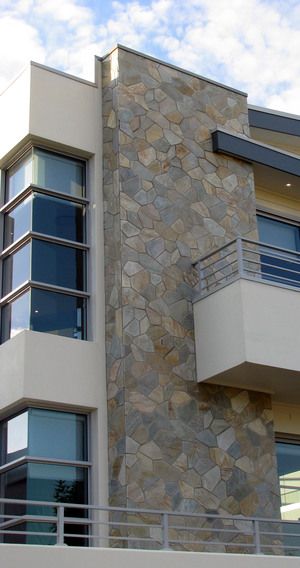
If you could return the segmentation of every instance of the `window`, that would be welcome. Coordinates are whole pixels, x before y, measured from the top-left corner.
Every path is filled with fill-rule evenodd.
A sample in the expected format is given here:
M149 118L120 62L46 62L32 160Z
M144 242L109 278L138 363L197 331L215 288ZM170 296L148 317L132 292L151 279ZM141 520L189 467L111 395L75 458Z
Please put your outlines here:
M300 236L300 230L299 225L282 221L268 216L257 215L260 242L271 246L262 249L261 260L261 269L264 278L282 284L293 286L300 286L300 253Z
M281 514L283 519L290 520L298 520L300 517L300 440L279 439L276 444L278 471L280 487L281 501Z
M0 479L1 497L15 499L88 504L88 481L89 467L87 447L87 416L79 414L34 408L30 408L2 422L0 429ZM44 515L52 515L50 507L7 504L3 512L7 515L21 515L25 514ZM55 536L42 535L21 535L5 536L6 542L21 542L47 544L55 544ZM51 524L27 522L14 526L13 530L24 531L52 532L56 529ZM69 524L65 532L84 535L84 528ZM86 540L79 537L70 537L66 542L73 545L84 545ZM69 516L84 516L84 512L73 507L69 512Z
M77 339L86 339L86 304L88 296L86 271L88 246L86 244L86 215L87 201L85 195L85 165L83 161L35 148L31 150L6 172L6 201L2 209L4 216L4 249L2 253L1 340L5 341L25 329L51 333Z
M295 524L288 523L288 521L298 521L300 518L300 440L295 438L287 438L284 436L278 438L276 443L277 463L280 489L281 505L281 518L287 522L282 529L282 541L289 555L298 555L299 529Z

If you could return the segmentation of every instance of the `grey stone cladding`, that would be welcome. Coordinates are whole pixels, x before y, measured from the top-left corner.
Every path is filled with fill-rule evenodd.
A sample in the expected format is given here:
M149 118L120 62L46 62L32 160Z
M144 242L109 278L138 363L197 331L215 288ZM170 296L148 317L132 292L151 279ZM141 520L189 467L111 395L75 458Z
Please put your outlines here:
M117 505L170 509L189 512L218 511L231 514L275 516L279 514L278 487L274 449L274 440L270 397L265 394L206 384L197 384L196 379L192 300L193 290L189 277L194 260L240 234L256 238L255 193L251 164L212 153L211 133L217 126L248 136L247 98L237 92L119 47L102 61L103 83L105 229L107 378L109 427L110 504Z

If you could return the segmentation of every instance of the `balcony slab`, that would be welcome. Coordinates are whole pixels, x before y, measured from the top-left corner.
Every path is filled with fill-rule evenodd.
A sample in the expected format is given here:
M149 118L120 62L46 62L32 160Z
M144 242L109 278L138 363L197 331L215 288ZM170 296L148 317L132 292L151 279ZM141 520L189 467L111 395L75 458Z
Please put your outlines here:
M300 403L300 290L280 287L267 282L253 281L241 278L210 295L196 302L194 306L197 376L199 382L206 381L213 383L271 393L276 401Z
M6 413L11 407L15 408L29 402L42 404L91 409L99 407L101 403L101 393L100 384L105 381L105 377L101 377L101 351L99 346L96 342L81 341L54 335L25 330L0 346L0 367L1 371L0 392L0 414Z

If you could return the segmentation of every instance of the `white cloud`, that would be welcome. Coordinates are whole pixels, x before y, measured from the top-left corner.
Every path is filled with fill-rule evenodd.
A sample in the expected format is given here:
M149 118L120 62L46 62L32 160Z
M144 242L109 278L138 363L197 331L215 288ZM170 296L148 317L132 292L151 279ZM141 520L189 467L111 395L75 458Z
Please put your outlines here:
M88 78L93 79L93 54L101 55L118 42L153 55L200 74L249 92L250 102L279 108L300 114L300 59L298 55L300 48L300 6L298 0L218 0L143 0L112 1L109 18L104 23L101 11L98 17L86 0L0 0L0 87L15 75L30 58Z

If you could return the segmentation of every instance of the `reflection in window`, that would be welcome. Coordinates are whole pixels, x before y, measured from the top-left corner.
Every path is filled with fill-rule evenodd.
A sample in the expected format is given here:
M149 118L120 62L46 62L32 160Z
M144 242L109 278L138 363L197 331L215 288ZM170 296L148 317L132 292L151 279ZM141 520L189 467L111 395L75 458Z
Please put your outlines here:
M23 201L15 208L5 215L4 224L4 247L6 248L21 237L27 232L31 230L31 209L32 195Z
M3 277L2 296L4 296L13 290L17 288L22 284L30 279L30 242L24 246L18 249L15 253L8 256L3 262Z
M5 215L4 228L4 246L7 247L31 230L43 234L69 240L80 242L84 242L84 217L85 209L83 205L46 195L34 193Z
M36 149L34 152L34 166L35 176L34 183L45 188L50 189L69 194L73 196L80 197L84 196L84 168L82 162L44 151Z
M78 198L85 197L85 163L80 160L39 149L34 148L6 172L6 201L18 195L24 188L29 190L13 202L13 208L8 207L4 217L4 247L1 297L5 298L3 302L1 324L2 329L1 342L5 341L24 329L47 332L78 339L85 339L85 316L86 300L75 294L86 290L86 266L87 246L75 246L85 242L85 221L86 203L78 203ZM21 285L27 286L33 290L15 299ZM19 249L17 240L25 236ZM74 295L70 295L69 291L74 291Z
M12 461L21 455L25 455L28 447L28 413L24 412L7 421L7 432L6 455L6 461L8 462Z
M29 456L51 458L75 461L87 461L87 419L85 415L68 412L35 408L30 408L17 415L2 422L0 440L2 450L1 455L0 466L23 456Z
M23 159L19 161L15 165L10 168L8 172L7 187L7 201L11 199L31 184L32 180L32 154L30 151Z
M14 197L27 187L33 184L49 189L68 194L75 197L84 197L85 175L84 165L83 162L75 159L38 149L32 149L27 155L8 170L7 179L7 201Z
M300 517L300 443L280 442L282 441L276 443L277 459L280 487L281 499L281 515L283 519L290 520L298 520Z
M81 461L87 460L86 418L82 415L66 412L61 412L34 408L29 410L29 426L30 438L29 455Z
M30 293L29 291L24 294L16 299L12 302L7 304L2 308L1 325L1 335L2 341L5 341L16 336L19 333L25 329L30 329Z
M82 504L88 504L88 467L83 467L82 462L87 461L87 417L79 414L41 409L30 408L16 416L2 422L0 427L1 461L0 466L15 460L11 468L3 473L0 478L1 497L25 500L59 502ZM56 525L50 523L26 522L12 526L14 531L36 531L43 534L35 535L7 535L3 538L5 542L40 544L55 544L56 538L52 533L56 533ZM17 504L5 504L5 515L56 515L56 511L52 507ZM86 545L86 540L81 537L86 533L85 526L65 522L65 532L75 534L80 537L67 537L66 543L72 545ZM65 510L65 516L80 517L86 516L84 510L73 508ZM40 458L40 463L32 463L28 460L21 464L17 460L23 456ZM69 464L56 463L56 459L69 460ZM48 460L43 462L43 457Z

